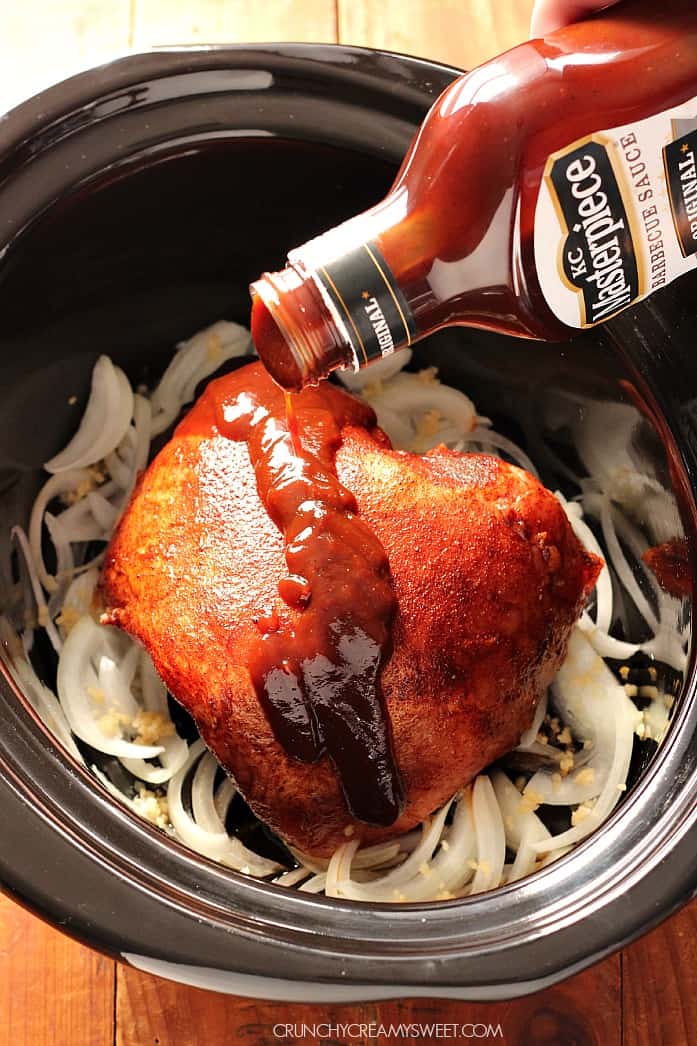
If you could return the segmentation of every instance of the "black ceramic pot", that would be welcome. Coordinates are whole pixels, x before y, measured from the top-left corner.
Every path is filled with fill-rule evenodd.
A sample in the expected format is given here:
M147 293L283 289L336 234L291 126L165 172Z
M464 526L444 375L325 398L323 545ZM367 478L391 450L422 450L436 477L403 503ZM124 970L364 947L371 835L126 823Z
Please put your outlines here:
M351 48L282 45L163 53L128 58L69 80L20 106L0 121L0 552L6 576L10 523L25 519L39 480L39 465L63 444L75 423L69 395L85 396L95 356L108 352L138 381L160 371L175 341L222 316L246 322L249 279L281 265L288 249L380 199L429 104L457 72L424 61ZM68 933L143 969L197 985L260 997L326 1001L424 994L478 999L510 997L550 984L613 951L676 910L695 890L697 718L691 662L669 735L658 753L639 751L629 794L605 826L574 852L525 882L464 901L382 908L315 898L249 880L198 857L130 814L52 741L15 688L0 676L0 878L8 892ZM686 278L615 322L614 329L561 346L542 346L465 331L444 332L420 348L420 362L437 363L444 378L467 389L479 408L542 450L548 438L591 443L608 468L621 467L627 455L662 487L677 530L694 546L697 445L696 278ZM541 461L548 484L564 484L559 455Z

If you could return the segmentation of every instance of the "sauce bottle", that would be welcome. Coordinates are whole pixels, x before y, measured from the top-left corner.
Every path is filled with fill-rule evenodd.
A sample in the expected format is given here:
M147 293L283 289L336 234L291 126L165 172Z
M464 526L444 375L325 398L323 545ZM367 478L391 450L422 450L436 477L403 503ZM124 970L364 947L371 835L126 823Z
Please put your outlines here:
M608 319L697 265L697 3L693 0L627 0L597 16L523 44L454 81L436 101L415 138L388 195L379 204L290 252L285 270L264 274L253 286L252 332L261 359L281 387L294 391L317 381L337 367L361 367L448 325L461 324L523 337L558 340Z

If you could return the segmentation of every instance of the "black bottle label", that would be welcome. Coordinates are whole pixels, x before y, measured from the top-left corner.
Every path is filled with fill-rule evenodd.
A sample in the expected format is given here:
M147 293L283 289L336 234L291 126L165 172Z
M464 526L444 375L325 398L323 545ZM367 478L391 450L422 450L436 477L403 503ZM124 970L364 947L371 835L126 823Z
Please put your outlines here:
M697 97L687 102L639 122L596 133L573 143L549 157L539 192L535 221L535 262L541 288L551 310L569 327L590 327L610 318L697 265Z
M697 253L697 125L695 129L666 146L663 152L666 181L669 194L674 225L684 258Z
M314 265L312 274L336 321L352 346L358 366L363 366L372 361L386 356L411 343L415 335L415 325L411 311L385 259L374 242L367 242L351 249L329 261Z

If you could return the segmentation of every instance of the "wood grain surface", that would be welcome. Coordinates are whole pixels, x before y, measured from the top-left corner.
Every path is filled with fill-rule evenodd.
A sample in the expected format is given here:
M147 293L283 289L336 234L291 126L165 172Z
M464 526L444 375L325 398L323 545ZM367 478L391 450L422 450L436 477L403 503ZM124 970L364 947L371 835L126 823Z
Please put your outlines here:
M498 1004L476 1004L407 999L388 1003L321 1007L260 1002L185 988L113 963L47 926L6 898L0 898L0 1046L223 1046L265 1046L281 1041L273 1035L274 1024L327 1022L382 1023L443 1022L501 1024L505 1046L689 1046L697 1041L697 1005L694 988L697 902L628 949L562 984L524 999ZM192 42L283 40L343 42L399 50L468 68L525 38L532 0L329 0L202 0L188 5L181 0L25 0L21 5L5 0L0 6L0 111L59 76L127 49ZM317 1046L319 1039L302 1038L303 1046Z

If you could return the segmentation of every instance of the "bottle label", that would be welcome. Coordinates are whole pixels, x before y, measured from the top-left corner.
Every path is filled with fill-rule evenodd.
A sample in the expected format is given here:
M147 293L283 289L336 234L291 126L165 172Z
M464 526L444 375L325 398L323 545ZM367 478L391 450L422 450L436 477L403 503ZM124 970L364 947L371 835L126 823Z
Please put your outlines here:
M687 103L635 123L600 132L577 141L548 157L535 214L534 245L536 267L543 295L554 314L568 327L587 328L610 318L697 265L697 97Z
M361 367L374 360L389 355L405 345L410 345L415 335L415 325L411 311L386 261L375 243L368 241L349 249L330 260L314 259L310 267L312 275L335 320L352 347L357 365ZM288 255L291 260L301 260L307 268L310 256L305 247ZM327 236L312 243L328 242Z

